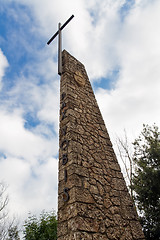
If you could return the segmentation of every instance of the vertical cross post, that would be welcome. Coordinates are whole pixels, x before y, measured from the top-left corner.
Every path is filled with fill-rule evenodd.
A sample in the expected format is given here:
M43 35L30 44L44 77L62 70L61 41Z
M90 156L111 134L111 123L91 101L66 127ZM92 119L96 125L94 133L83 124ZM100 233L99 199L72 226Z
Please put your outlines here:
M61 27L61 23L58 24L58 30L51 38L47 43L49 45L54 39L58 34L58 74L61 75L62 73L62 32L61 32L64 27L71 21L74 16L73 14Z
M59 23L58 26L58 32L59 30L58 39L58 74L61 75L62 73L62 33L60 27L61 29L61 23Z

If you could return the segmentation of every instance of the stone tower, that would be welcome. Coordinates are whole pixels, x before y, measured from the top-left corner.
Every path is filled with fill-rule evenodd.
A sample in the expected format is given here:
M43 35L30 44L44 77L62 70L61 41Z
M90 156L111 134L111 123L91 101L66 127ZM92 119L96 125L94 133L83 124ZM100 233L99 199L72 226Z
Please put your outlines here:
M144 239L140 224L137 218L137 214L124 180L118 163L106 128L95 98L92 88L83 65L68 53L64 49L62 62L63 64L63 73L61 77L60 98L60 129L59 172L58 205L58 240L105 240L109 239L132 240Z

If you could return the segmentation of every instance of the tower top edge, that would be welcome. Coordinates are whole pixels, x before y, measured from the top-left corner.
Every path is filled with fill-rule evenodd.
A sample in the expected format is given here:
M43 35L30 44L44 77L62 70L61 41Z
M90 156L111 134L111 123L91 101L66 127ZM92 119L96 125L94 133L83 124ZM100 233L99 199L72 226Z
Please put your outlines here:
M72 55L67 51L65 49L62 51L62 55L63 61L62 59L63 65L67 65L65 64L70 60L72 63L72 64L79 65L80 67L80 64L82 68L85 69L85 68L84 64L77 59L77 58ZM68 61L66 61L67 59Z

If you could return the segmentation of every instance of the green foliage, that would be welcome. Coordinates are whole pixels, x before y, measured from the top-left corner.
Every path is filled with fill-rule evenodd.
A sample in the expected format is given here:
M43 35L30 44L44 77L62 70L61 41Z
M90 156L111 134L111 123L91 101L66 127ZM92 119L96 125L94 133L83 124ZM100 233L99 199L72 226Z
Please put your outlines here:
M8 232L8 236L7 240L20 240L18 227L16 225L14 226L9 227Z
M147 125L143 125L143 130L140 135L138 139L135 140L134 145L134 161L136 165L136 171L133 177L133 185L132 187L135 192L135 200L141 216L141 221L146 239L153 239L157 240L160 239L160 133L157 126L154 125L151 127Z
M57 238L57 221L54 212L50 212L50 213L43 211L40 215L39 220L36 216L32 215L29 215L28 219L25 221L24 228L24 232L23 230L24 235L24 239L29 240L56 240Z

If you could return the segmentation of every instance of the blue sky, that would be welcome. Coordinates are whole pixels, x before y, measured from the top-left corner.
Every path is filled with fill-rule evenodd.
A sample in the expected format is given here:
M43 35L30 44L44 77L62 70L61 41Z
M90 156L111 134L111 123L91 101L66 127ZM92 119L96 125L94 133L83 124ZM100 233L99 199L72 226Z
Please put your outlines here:
M59 77L57 73L57 39L50 46L46 44L49 39L57 30L58 22L64 23L73 13L75 17L63 31L63 47L84 64L91 82L105 122L113 142L116 135L121 136L125 127L131 141L140 133L143 123L151 124L155 123L160 126L159 98L160 76L160 49L159 44L160 40L159 17L160 4L159 0L114 0L71 0L67 1L43 0L6 0L0 3L0 134L1 138L0 143L0 181L4 181L8 186L8 192L10 196L10 212L22 219L26 216L28 212L38 213L43 209L49 210L57 208L58 137L59 111Z

